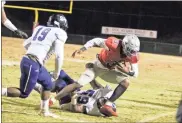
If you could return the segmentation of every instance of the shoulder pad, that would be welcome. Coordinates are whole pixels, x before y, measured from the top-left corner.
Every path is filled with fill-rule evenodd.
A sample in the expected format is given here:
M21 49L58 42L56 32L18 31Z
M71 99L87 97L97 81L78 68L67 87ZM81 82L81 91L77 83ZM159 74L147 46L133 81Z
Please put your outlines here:
M67 38L67 33L63 30L58 28L55 33L56 38L62 41L64 41L64 43L65 43L68 37Z

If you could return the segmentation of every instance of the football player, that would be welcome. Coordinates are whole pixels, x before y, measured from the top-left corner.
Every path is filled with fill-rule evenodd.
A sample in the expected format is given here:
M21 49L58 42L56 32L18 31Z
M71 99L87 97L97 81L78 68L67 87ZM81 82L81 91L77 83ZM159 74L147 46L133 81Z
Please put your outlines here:
M64 15L60 14L55 14L50 16L46 26L42 26L40 25L35 28L33 33L31 37L27 39L24 43L25 48L27 49L26 53L23 57L20 64L21 75L20 82L20 87L18 88L14 87L2 88L2 95L5 96L10 97L14 97L27 98L34 88L36 83L37 82L43 86L43 89L41 95L41 109L40 114L44 115L45 116L57 117L57 116L49 112L49 106L50 91L52 88L52 84L51 77L48 72L44 66L44 61L49 58L49 56L53 53L56 55L55 60L55 70L53 74L53 79L57 79L60 73L62 65L63 65L64 51L64 45L67 39L67 35L66 31L68 27L68 23Z
M113 92L109 86L103 87L104 86L100 86L95 90L77 90L73 93L75 94L70 94L62 98L60 98L59 102L60 108L61 110L65 110L78 113L82 113L94 116L113 116L113 115L111 112L107 111L102 111L105 113L101 113L100 110L107 100L112 94ZM57 93L62 90L66 86L75 82L71 77L64 72L64 70L61 70L59 77L56 81L53 82L53 86L54 85L51 91L52 92L54 93L55 92ZM37 83L34 89L38 92L40 93L42 89L42 87L41 85ZM116 109L116 107L114 103L113 102L111 106L115 112L115 114L114 116L117 116ZM50 107L55 102L54 98L50 98L50 102L49 100Z
M97 54L97 58L94 62L86 64L86 70L82 74L76 83L71 84L67 86L56 95L55 99L59 100L62 97L68 94L77 88L79 88L89 83L94 83L97 76L108 82L114 83L118 84L113 93L101 110L109 110L111 111L112 109L106 105L110 105L117 99L125 92L129 85L129 77L137 77L139 73L138 70L138 55L140 47L140 41L136 35L130 34L131 35L126 35L123 39L119 39L114 37L109 37L106 39L99 38L95 38L89 41L80 49L75 51L72 55L74 58L76 54L80 54L90 48L94 46L98 46L103 48L99 54ZM125 65L119 64L122 62L129 62L131 66L131 69L128 69ZM113 111L113 115L115 112Z
M111 103L110 105L106 105L112 108L112 111L108 110L103 110L104 108L102 107L106 102L108 98L110 98L113 92L109 86L105 86L107 87L102 87L98 89L94 90L93 89L87 90L75 91L75 92L71 98L71 102L69 103L64 104L60 105L60 109L69 111L79 113L83 113L88 115L97 116L104 116L108 117L113 116L118 116L116 112L116 107L115 103ZM102 108L102 113L101 111Z
M2 22L4 26L12 31L17 35L22 38L28 38L28 35L24 32L19 29L17 29L7 17L5 12L4 7L5 1L2 1Z

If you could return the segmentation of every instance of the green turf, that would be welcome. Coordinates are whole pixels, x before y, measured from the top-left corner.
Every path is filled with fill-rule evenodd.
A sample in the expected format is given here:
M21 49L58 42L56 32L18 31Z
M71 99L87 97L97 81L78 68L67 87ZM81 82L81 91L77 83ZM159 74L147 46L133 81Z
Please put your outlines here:
M103 122L135 122L143 120L152 117L156 115L163 114L167 112L175 112L177 107L180 96L181 86L175 86L181 83L180 82L172 83L169 80L165 82L165 78L169 75L166 74L159 77L162 79L156 79L152 77L147 76L146 78L139 77L139 79L132 79L132 83L126 92L121 98L116 101L117 107L117 112L119 113L119 117L105 118L100 117L88 116L83 114L79 114L61 111L57 107L58 104L51 108L51 111L56 113L60 115L63 119L59 119L59 120L51 118L45 118L37 115L40 101L39 93L38 95L36 92L31 93L31 95L26 99L18 99L3 97L2 100L2 110L4 110L2 113L2 121L5 122L19 122L17 121L25 122L29 121L34 122L55 122L66 121L70 122L77 121L82 120L80 121L98 122L102 121ZM5 87L13 86L18 87L19 83L19 77L20 75L19 66L3 66L2 69L3 73L2 74L2 86ZM84 63L79 64L71 62L65 62L63 69L65 69L74 79L78 78L81 72L84 71ZM155 122L175 122L175 114L167 116L156 119ZM48 62L47 66L51 71L53 68L53 64ZM105 82L98 78L99 81L104 85L109 84ZM89 84L82 89L86 89L91 86ZM109 83L113 89L116 85ZM156 73L155 72L155 76L159 74L160 72ZM173 79L179 76L174 77L173 75Z
M100 117L90 116L82 114L61 111L56 107L58 107L58 103L52 107L51 106L51 111L61 116L62 119L45 118L38 115L39 110L40 98L39 94L37 94L34 90L27 99L10 98L4 97L2 99L2 122L24 122L79 122L137 122L141 121L150 122L176 122L175 117L176 112L179 101L181 96L182 90L182 73L181 75L182 67L182 61L181 57L176 57L172 56L151 54L145 53L141 53L140 57L139 66L139 77L131 79L130 85L126 92L116 101L117 110L119 117L106 118ZM23 40L12 38L2 37L2 60L20 61L22 56L25 52L24 48L22 48L22 44ZM2 87L6 87L13 86L18 87L19 83L20 73L19 66L2 66ZM78 79L79 76L84 70L85 63L72 62L64 60L63 68L69 75L75 79ZM76 59L89 60L95 60L95 54L100 52L100 48L92 48L85 52L80 56L76 56ZM80 48L82 46L76 45L65 44L65 59L71 59L71 55L75 50ZM50 70L54 70L54 60L50 59L47 64L47 68ZM99 81L104 85L108 84L114 89L116 85L109 83L107 83L98 78ZM86 89L90 88L90 85L86 85L83 89Z

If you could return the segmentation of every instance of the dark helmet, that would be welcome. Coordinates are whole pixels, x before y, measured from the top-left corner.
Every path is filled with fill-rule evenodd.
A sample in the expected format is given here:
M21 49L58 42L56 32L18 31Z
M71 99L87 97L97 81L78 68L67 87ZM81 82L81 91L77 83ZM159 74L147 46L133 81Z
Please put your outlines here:
M66 31L68 28L68 24L67 20L63 14L54 14L50 16L48 22L47 21L47 26L50 26L57 27L61 28Z

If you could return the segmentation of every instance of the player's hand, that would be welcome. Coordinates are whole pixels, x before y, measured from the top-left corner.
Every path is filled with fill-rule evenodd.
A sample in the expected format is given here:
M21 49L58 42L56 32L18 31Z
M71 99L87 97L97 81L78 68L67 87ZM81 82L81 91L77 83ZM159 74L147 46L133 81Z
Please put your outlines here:
M51 81L53 82L57 80L54 79L54 73L55 72L51 71L49 73L51 77Z
M80 54L86 50L86 49L87 48L84 47L80 48L80 49L73 52L72 56L73 58L77 55L75 54Z
M28 38L28 35L24 32L18 29L19 30L15 30L14 33L18 36L22 38Z
M72 53L72 57L75 58L76 54L79 54L79 51L77 50Z
M57 80L59 76L59 73L55 72L54 71L52 76L54 80Z
M73 52L72 57L75 58L76 54L80 54L84 51L78 50L77 50Z

